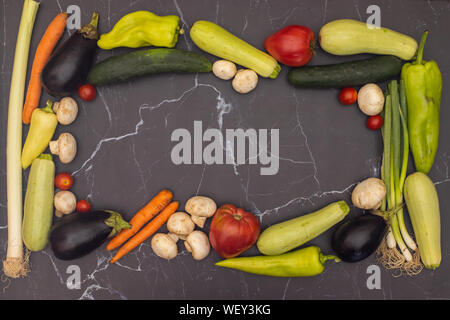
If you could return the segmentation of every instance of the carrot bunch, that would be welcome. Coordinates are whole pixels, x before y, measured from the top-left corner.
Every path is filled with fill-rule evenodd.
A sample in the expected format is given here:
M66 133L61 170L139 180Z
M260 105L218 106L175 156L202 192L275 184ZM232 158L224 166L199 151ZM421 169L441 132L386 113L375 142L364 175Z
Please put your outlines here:
M130 252L150 237L160 228L164 225L172 214L175 213L180 204L176 201L171 202L173 198L173 195L171 191L164 189L157 194L149 203L136 213L130 221L132 227L128 229L124 229L111 240L106 247L109 251L118 248L123 244L123 246L119 249L109 263L114 263ZM148 221L149 223L144 227L143 227Z

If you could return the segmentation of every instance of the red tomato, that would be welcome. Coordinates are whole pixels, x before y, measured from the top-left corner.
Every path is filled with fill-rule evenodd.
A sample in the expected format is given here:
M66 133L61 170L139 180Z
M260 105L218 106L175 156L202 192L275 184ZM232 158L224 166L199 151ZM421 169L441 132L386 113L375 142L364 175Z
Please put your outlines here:
M91 205L88 201L84 200L79 200L76 205L76 208L77 212L89 212L91 209Z
M286 65L296 67L306 65L312 58L314 54L315 40L314 32L310 29L308 27L296 25L290 25L281 29L267 38L264 44L267 51L271 55L278 61Z
M339 97L340 102L345 105L350 105L354 104L357 100L357 91L353 88L349 87L345 87L347 88L343 88L340 92Z
M55 178L55 185L58 189L63 190L68 190L72 187L73 183L73 178L70 174L66 172L61 172L63 173L59 173Z
M92 101L96 96L96 90L94 86L90 84L86 84L81 86L80 86L78 90L78 94L81 99L85 101Z
M260 224L255 215L231 204L225 204L220 207L213 216L210 228L209 237L211 245L218 254L224 258L231 258L237 256L251 247L258 239L260 232Z
M377 130L381 128L383 124L383 119L381 116L377 115L376 115L368 118L366 123L367 127L371 130Z

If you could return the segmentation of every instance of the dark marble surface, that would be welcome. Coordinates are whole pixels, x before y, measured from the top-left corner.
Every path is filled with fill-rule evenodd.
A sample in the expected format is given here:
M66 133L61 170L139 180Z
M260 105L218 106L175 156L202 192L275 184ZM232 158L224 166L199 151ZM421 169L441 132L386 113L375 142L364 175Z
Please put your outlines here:
M210 74L188 75L158 75L119 85L99 89L96 101L89 103L81 102L78 120L68 128L58 127L56 135L65 130L74 134L78 140L79 150L76 158L70 165L62 165L56 160L57 171L74 172L76 181L73 190L79 198L88 198L96 208L106 208L120 211L128 218L162 188L171 188L183 207L186 200L194 194L210 196L220 203L231 202L254 212L259 218L263 227L319 208L333 201L344 199L350 203L351 190L356 182L379 173L381 150L381 136L365 128L365 117L355 106L345 107L339 104L337 98L338 90L297 90L288 84L286 78L288 68L284 67L277 80L260 79L257 89L246 95L240 95L233 91L230 82L222 81ZM439 191L443 228L443 262L437 271L424 270L419 276L394 278L389 271L381 271L381 290L369 290L366 285L368 266L376 263L375 256L357 264L329 264L322 275L311 278L269 278L218 268L213 264L220 259L214 252L201 262L194 261L180 244L180 256L168 262L153 255L148 241L115 265L108 264L111 255L102 248L79 260L67 262L57 260L49 248L31 255L32 272L26 278L12 281L4 292L0 291L0 299L255 299L449 299L450 293L449 201L450 181L448 169L450 128L446 125L450 115L448 90L444 89L442 101L442 119L441 140L435 164L430 174ZM450 26L450 2L413 0L385 1L328 0L276 1L236 0L232 1L188 0L161 1L141 0L129 1L109 0L44 0L39 10L31 44L31 53L35 50L41 35L52 17L72 4L80 5L82 12L82 23L88 21L93 10L99 10L101 32L108 31L121 16L134 10L147 9L160 15L179 14L186 32L196 20L207 19L218 23L259 48L268 35L288 24L302 24L311 27L317 34L323 24L337 18L367 19L366 8L372 4L380 5L382 25L409 34L417 39L427 27L431 32L424 57L438 60L446 86L449 82L448 33ZM232 128L280 129L279 173L273 176L260 176L260 165L174 165L169 157L174 144L170 139L172 131L178 128L186 128L192 132L194 120L201 120L204 128ZM1 66L0 131L0 248L5 256L7 239L6 202L6 129L9 86L22 1L2 0L0 8L0 60ZM81 289L67 289L67 267L75 264L81 268ZM353 58L331 56L318 49L311 64L322 64L349 60ZM330 253L330 231L310 242ZM178 48L198 51L187 33L179 39ZM127 49L99 53L98 60ZM361 213L353 208L350 216ZM257 254L255 247L246 254Z

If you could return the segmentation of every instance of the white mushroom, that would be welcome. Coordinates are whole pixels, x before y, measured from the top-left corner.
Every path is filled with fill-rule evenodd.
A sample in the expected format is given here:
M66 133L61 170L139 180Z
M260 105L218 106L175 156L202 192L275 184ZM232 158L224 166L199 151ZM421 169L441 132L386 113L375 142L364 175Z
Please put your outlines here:
M373 116L378 114L382 112L384 106L385 98L383 92L379 86L373 83L370 83L365 85L359 90L358 95L358 103L359 107L363 113L369 116Z
M158 233L153 236L153 237L151 241L151 245L152 249L156 255L160 257L165 259L170 260L176 257L178 253L178 249L176 244L176 240L175 242L170 235L162 233Z
M201 260L207 257L210 251L210 245L208 237L204 232L196 230L189 235L184 243L187 251L191 252L194 259L197 260Z
M178 242L179 238L179 236L175 234L169 232L168 235L169 236L170 236L175 243Z
M55 215L59 217L64 214L69 214L75 211L77 201L75 196L72 192L68 191L60 191L55 194L54 199Z
M173 214L172 214L168 220L167 223L167 228L169 232L174 234L178 236L180 238L184 240L186 236L190 234L195 228L195 225L191 219L191 217L187 214L183 212L177 212Z
M232 85L235 90L236 91L240 93L247 93L251 91L256 88L258 81L258 76L255 71L254 71L250 69L240 69L236 74L232 82Z
M58 155L61 162L65 164L69 163L75 158L77 150L77 144L75 138L69 133L62 133L56 141L52 141L49 143L49 147L52 154Z
M201 228L203 228L207 218L213 216L217 209L216 203L210 198L202 196L194 196L187 201L185 207L186 212L191 213L191 218L194 223Z
M55 102L53 105L53 110L56 114L59 123L63 125L68 125L72 123L76 118L78 113L78 107L77 103L73 98L69 97L63 97L59 102Z
M200 228L203 228L206 222L207 217L203 217L199 216L191 215L191 219L194 223L196 225Z
M352 201L355 206L361 209L367 210L378 209L380 206L383 199L386 195L386 187L383 181L377 178L368 178L357 185L354 189L352 193Z
M215 62L214 63L212 67L213 74L217 77L224 80L228 80L234 77L237 71L236 65L232 62L227 60L219 60Z
M206 218L213 216L217 209L217 206L215 202L210 198L202 196L194 196L187 201L185 207L186 212L187 212L193 216L208 217Z

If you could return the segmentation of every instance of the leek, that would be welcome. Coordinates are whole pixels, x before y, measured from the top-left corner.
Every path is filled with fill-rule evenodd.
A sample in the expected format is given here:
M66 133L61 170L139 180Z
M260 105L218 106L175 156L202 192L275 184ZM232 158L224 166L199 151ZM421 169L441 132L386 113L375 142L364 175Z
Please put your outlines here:
M7 203L8 225L8 242L6 259L2 262L5 275L14 278L25 276L29 270L27 258L24 259L22 235L22 173L21 160L22 138L22 110L24 101L25 85L29 50L32 32L39 5L35 0L25 0L22 12L15 51L10 91L7 130Z

